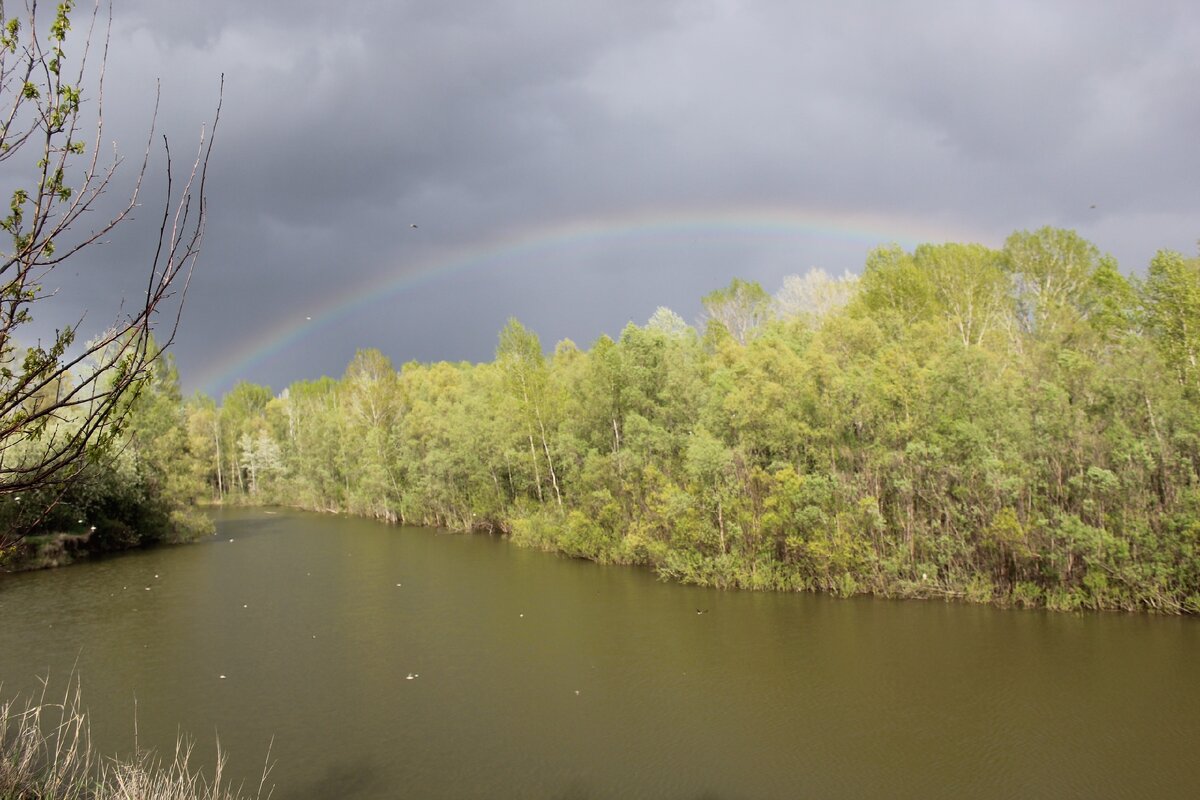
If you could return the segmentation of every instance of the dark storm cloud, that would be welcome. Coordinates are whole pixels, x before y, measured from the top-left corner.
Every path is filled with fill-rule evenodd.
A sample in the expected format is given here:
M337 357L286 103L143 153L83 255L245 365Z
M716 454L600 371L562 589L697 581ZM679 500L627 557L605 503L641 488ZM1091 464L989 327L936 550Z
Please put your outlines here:
M213 112L219 74L225 73L225 103L211 179L209 228L176 352L189 388L282 325L320 312L350 287L386 286L421 265L454 262L454 255L510 234L567 221L664 210L786 206L896 220L947 236L976 235L997 246L1011 230L1050 224L1074 227L1136 271L1160 246L1192 251L1196 236L1199 109L1193 88L1200 83L1200 10L1188 2L803 3L744 0L537 2L275 2L115 0L106 103L107 130L127 154L140 154L158 77L164 87L158 127L183 151ZM584 344L666 304L693 318L701 295L738 274L776 289L782 275L820 265L833 272L858 268L872 242L812 235L768 242L748 231L742 239L628 238L532 251L512 264L502 259L382 298L345 323L233 375L281 386L297 378L339 373L355 346L379 346L395 360L488 358L505 317L516 314L551 343L566 335ZM65 296L111 304L142 273L153 191L136 225L118 235Z

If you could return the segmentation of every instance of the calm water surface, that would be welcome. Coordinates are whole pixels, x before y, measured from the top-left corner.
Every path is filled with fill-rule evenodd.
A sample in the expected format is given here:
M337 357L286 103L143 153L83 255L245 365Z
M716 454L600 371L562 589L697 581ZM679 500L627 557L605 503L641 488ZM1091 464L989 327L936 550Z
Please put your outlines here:
M715 591L661 583L643 570L601 567L513 547L501 540L286 512L243 511L220 514L214 541L144 552L53 571L0 577L0 694L23 695L47 675L60 691L73 671L79 676L97 740L106 753L131 749L136 706L139 742L170 751L179 731L196 738L198 758L210 758L218 736L232 773L256 785L270 745L276 798L488 798L1197 797L1200 792L1200 620L1121 615L1064 615L941 604Z

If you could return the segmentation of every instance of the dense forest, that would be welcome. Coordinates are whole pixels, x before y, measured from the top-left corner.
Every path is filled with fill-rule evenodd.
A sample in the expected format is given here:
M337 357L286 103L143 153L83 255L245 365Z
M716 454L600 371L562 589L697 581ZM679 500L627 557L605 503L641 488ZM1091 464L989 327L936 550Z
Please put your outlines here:
M141 399L140 430L116 460L122 470L176 498L189 494L221 502L276 503L405 523L502 532L520 543L606 563L649 565L664 577L714 586L953 598L1058 609L1108 608L1200 613L1200 260L1162 250L1139 280L1121 275L1114 261L1071 231L1047 228L1012 234L1000 251L968 243L879 248L870 254L860 276L830 277L819 271L787 279L775 297L741 279L705 297L699 330L666 308L583 351L568 339L547 356L537 336L513 319L504 329L492 363L407 363L397 371L378 350L360 350L341 378L299 382L280 392L241 382L218 403L198 396L179 407L175 378L167 374Z

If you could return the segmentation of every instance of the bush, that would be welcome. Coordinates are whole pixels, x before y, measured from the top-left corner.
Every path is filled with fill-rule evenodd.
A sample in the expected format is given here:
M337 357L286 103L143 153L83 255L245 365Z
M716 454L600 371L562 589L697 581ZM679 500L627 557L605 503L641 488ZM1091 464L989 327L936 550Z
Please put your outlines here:
M172 531L168 537L168 541L175 543L192 541L215 533L215 524L208 515L194 508L174 509L170 514L170 523Z
M1058 611L1078 611L1083 605L1082 598L1078 592L1069 589L1059 588L1048 592L1046 596L1046 607L1051 610Z
M1018 582L1012 589L1011 597L1012 601L1016 606L1024 608L1036 608L1042 606L1045 601L1045 592L1037 585L1030 582Z
M588 559L604 563L612 561L611 552L614 548L613 538L599 522L577 510L570 512L562 525L563 531L560 537L560 548L565 554L575 557Z
M991 603L995 596L995 587L991 579L986 576L980 575L973 575L967 583L964 589L964 597L968 602L979 603Z

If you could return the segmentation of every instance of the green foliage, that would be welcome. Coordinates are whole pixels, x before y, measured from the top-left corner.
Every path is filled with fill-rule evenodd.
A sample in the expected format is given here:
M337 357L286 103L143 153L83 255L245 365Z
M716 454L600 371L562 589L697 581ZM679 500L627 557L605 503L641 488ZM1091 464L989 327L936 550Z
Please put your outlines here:
M772 307L771 299L759 283L735 278L726 288L713 291L701 299L710 324L718 325L739 344L745 345L771 317Z
M151 378L132 399L126 424L110 448L97 452L74 479L64 486L49 486L0 500L0 528L28 530L29 540L9 549L7 566L17 568L63 564L78 556L115 551L165 542L188 541L214 532L211 520L196 509L194 502L205 494L205 472L197 466L190 441L175 368L167 357L156 362Z
M73 324L40 336L30 347L28 325L62 280L52 273L113 232L133 211L146 169L145 160L124 205L110 203L121 159L116 154L110 163L80 158L102 112L102 93L87 81L103 81L107 47L96 48L91 36L101 7L97 5L82 37L67 48L76 0L60 0L48 21L36 2L25 4L23 23L0 4L0 159L13 162L6 170L7 213L0 220L0 468L0 496L8 505L0 511L0 550L10 549L25 535L77 534L53 528L61 514L87 516L89 502L98 521L89 535L89 547L122 546L160 535L171 526L169 510L186 504L170 451L179 452L184 442L178 396L161 399L163 355L176 333L170 321L156 346L152 334L161 318L178 319L178 306L165 315L175 280L186 283L199 249L207 213L203 196L211 139L203 146L181 191L174 190L168 173L165 220L175 203L180 228L154 246L144 293L114 313L113 321L88 339ZM108 513L102 498L124 496L121 512ZM64 72L69 48L78 67ZM92 108L84 114L84 94L91 95ZM145 516L126 520L125 512ZM26 169L12 167L25 158Z
M1141 288L1122 277L1112 261L1069 230L1013 234L1000 253L978 245L926 245L909 254L893 246L872 252L861 280L837 284L847 296L812 313L774 321L760 286L740 280L704 299L711 323L704 337L662 308L645 327L629 324L616 339L602 336L588 351L563 341L547 359L537 337L513 319L501 332L495 363L406 365L398 373L375 351L359 353L342 379L295 384L275 399L262 387L237 386L220 409L200 400L188 405L186 430L210 494L232 500L278 500L404 522L504 532L521 544L606 563L646 564L666 578L715 586L946 598L1066 610L1113 608L1196 613L1200 589L1200 408L1191 348L1200 323L1196 262L1161 253ZM278 447L278 470L250 466L271 444Z
M1146 322L1152 339L1167 366L1182 386L1193 394L1200 391L1200 289L1200 258L1186 259L1178 253L1164 250L1156 254L1150 265L1143 295Z

